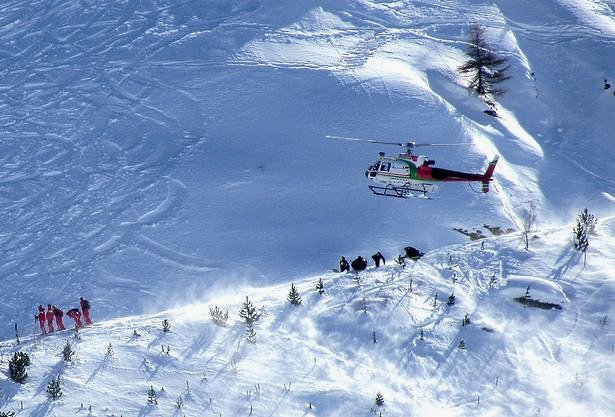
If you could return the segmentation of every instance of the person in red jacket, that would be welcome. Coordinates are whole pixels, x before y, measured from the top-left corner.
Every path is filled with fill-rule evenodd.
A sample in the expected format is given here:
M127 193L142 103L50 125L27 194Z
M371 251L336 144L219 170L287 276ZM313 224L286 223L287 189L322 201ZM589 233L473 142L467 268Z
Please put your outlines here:
M53 307L52 305L57 326L59 331L61 331L65 330L65 326L63 324L63 314L64 314L62 310L54 305Z
M38 312L35 316L35 320L38 320L42 335L47 333L45 326L46 318L45 310L42 304L38 308Z
M76 327L82 327L81 316L79 309L75 308L74 308L67 311L67 315L74 320Z
M48 308L46 313L46 317L49 333L54 332L53 322L55 315L52 307L49 303Z
M85 324L88 325L92 324L92 322L90 318L90 304L88 300L83 298L84 297L80 297L80 304L82 312L83 317L85 321Z

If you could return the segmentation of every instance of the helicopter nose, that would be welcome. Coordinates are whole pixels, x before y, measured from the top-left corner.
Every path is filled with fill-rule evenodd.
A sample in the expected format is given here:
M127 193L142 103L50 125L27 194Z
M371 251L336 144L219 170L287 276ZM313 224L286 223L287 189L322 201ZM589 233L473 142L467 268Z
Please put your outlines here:
M365 172L365 177L368 178L369 171L367 169Z

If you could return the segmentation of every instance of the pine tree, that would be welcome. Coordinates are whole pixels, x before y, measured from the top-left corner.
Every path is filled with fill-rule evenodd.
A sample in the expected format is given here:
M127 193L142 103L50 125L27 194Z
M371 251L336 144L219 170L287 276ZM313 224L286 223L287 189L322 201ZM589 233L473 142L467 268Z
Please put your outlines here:
M147 400L149 404L157 404L157 397L155 389L154 390L153 386L152 384L148 390L148 400Z
M26 369L30 364L30 358L26 353L22 352L15 352L13 356L9 361L9 372L11 380L18 383L23 384L28 375Z
M260 316L255 307L246 295L246 299L242 306L240 310L239 315L244 320L246 324L252 324L259 320Z
M500 57L490 50L487 44L485 30L478 24L473 24L470 30L470 44L465 53L470 59L458 68L461 73L470 75L470 82L468 88L481 96L502 94L506 91L498 87L497 85L511 77L505 74L509 67L505 58Z
M325 294L324 293L324 285L322 279L320 277L315 286L317 292L321 295Z
M295 306L301 305L302 301L302 299L298 291L294 285L294 283L291 283L291 287L287 298L290 303Z
M245 334L246 332L246 338L249 343L256 343L256 333L255 331L252 323L247 323L246 325L246 329Z
M107 351L106 356L108 357L112 357L114 356L114 352L113 347L111 343L112 342L110 342L107 347Z
M169 332L171 327L167 319L164 319L162 322L162 326L163 332Z
M574 240L574 245L576 250L581 252L585 252L589 245L586 228L581 222L581 220L577 219L577 225L573 228Z
M54 400L56 400L60 398L63 394L61 389L60 380L60 375L58 374L55 378L51 378L53 379L48 383L46 391L49 399Z
M379 391L376 396L376 400L375 401L377 406L383 406L384 404L384 400L383 396Z
M244 319L246 326L246 337L249 343L256 343L256 334L254 328L254 323L260 318L260 314L256 310L256 308L249 299L246 295L246 299L241 308L239 314L240 317Z
M75 355L75 351L72 348L68 340L67 340L62 352L63 358L63 360L67 362L72 361L73 356Z

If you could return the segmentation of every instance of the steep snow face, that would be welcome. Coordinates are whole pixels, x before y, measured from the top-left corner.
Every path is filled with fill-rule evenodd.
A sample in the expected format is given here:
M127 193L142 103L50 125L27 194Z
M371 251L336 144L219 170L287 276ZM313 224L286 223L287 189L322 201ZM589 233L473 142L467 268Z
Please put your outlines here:
M299 2L290 6L271 1L244 1L171 4L165 1L76 3L62 1L36 8L16 1L5 5L1 34L5 67L1 83L3 112L0 116L2 234L0 244L4 255L0 272L12 288L0 296L0 314L31 330L31 310L40 303L72 307L81 294L92 300L99 318L112 318L167 308L231 288L279 283L331 269L340 255L368 257L378 249L390 257L410 243L426 252L467 239L452 228L515 227L529 201L536 203L540 225L570 223L580 209L589 205L600 217L611 213L615 184L611 178L614 95L602 87L614 55L609 32L596 30L596 22L613 17L608 7L578 9L562 2L380 2ZM460 147L427 148L428 156L445 168L481 172L493 154L502 154L491 193L484 195L462 184L444 184L432 200L400 200L375 197L367 189L362 173L380 151L397 152L383 147L325 140L325 136L336 134L388 140L464 144ZM491 45L510 61L508 93L497 100L499 119L484 114L484 103L467 92L456 68L463 62L469 22L483 23ZM13 326L0 327L0 335L10 336Z

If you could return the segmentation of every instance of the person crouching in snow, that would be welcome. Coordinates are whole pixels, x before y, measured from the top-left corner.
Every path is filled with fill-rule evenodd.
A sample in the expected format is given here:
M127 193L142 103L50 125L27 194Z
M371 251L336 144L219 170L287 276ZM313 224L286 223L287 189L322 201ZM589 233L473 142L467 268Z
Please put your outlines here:
M53 307L52 305L57 326L59 331L61 331L65 330L65 326L63 324L63 311L54 305Z
M50 303L48 306L48 308L46 313L46 317L49 333L54 332L53 322L55 315L52 307Z
M35 320L38 320L42 335L47 333L45 326L46 318L45 310L42 304L38 308L38 312L35 316Z
M67 311L67 315L74 320L76 328L77 327L82 327L81 317L81 313L78 308L74 308Z
M88 325L92 324L92 322L90 318L90 304L88 300L83 298L84 297L80 297L80 305L82 312L83 317L85 321L86 325Z

